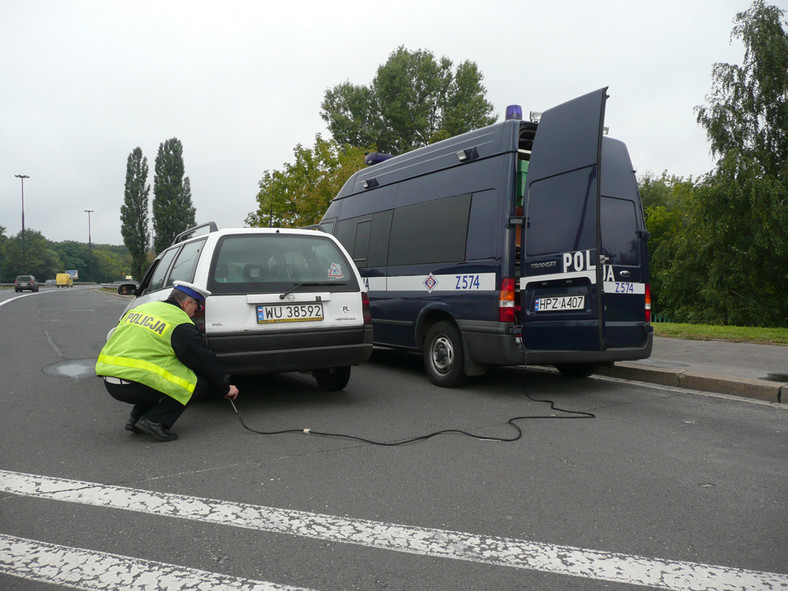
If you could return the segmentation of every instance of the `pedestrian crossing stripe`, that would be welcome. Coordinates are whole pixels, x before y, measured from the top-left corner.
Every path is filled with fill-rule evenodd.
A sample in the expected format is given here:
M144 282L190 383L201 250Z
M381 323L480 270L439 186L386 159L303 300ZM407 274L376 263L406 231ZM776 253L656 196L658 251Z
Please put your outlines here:
M248 579L154 561L132 558L114 554L41 542L24 538L0 534L0 573L45 583L95 591L149 591L153 589L166 589L170 591L195 591L207 589L215 591L311 591L305 588Z
M432 557L458 560L671 590L702 589L709 591L762 590L788 588L788 575L656 558L463 532L394 524L206 498L152 491L0 470L0 491L12 494L118 509L297 536Z

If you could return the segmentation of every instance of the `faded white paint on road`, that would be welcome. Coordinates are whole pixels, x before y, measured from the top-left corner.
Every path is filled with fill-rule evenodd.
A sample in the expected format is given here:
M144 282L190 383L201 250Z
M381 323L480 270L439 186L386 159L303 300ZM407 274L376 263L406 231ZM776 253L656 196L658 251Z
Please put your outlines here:
M164 493L65 479L5 471L0 471L0 490L13 494L147 513L289 535L293 535L433 557L475 562L663 589L716 591L788 589L788 575L677 561L658 559L514 539L340 517L219 500Z
M193 591L209 589L215 591L310 591L303 588L246 579L158 562L130 558L113 554L51 544L0 534L0 572L21 578L83 590L98 591L157 591L163 589L170 591Z

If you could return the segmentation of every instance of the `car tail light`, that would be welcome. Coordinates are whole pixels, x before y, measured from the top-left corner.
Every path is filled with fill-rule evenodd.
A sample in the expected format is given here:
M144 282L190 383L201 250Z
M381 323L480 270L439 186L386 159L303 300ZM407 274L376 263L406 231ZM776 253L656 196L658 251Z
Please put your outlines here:
M648 282L645 286L645 321L651 323L651 296L650 285Z
M362 304L364 324L366 325L372 323L372 319L371 315L370 306L369 296L367 292L362 292Z
M501 281L501 286L499 298L499 322L514 322L516 318L515 297L515 279L511 278L503 278Z

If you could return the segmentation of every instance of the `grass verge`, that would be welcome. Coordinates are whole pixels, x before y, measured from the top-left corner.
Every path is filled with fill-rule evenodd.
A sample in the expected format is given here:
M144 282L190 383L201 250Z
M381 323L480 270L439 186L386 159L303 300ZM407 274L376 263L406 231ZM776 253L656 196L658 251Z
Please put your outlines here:
M673 323L656 323L652 325L656 336L679 338L694 340L716 340L738 342L746 342L762 344L783 345L788 345L788 328L764 328L720 326Z

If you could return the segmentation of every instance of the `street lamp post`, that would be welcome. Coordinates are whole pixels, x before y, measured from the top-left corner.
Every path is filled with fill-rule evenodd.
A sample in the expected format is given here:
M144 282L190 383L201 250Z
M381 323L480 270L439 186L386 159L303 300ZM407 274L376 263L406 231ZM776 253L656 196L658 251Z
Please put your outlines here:
M27 272L26 265L26 258L25 235L24 205L24 180L31 177L28 175L22 175L18 174L14 176L21 180L22 211L22 243L23 259L22 272L25 273Z
M88 269L88 275L91 281L93 280L92 273L92 252L91 229L91 223L90 225L91 213L95 211L87 209L83 210L88 214L89 238L89 246Z

